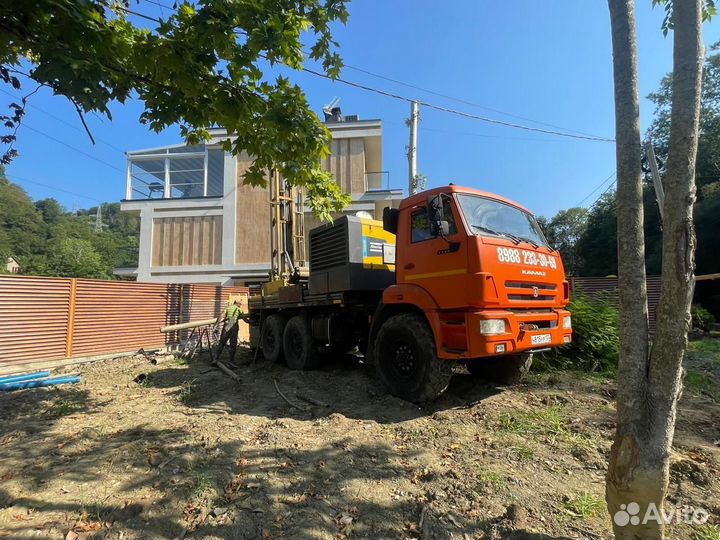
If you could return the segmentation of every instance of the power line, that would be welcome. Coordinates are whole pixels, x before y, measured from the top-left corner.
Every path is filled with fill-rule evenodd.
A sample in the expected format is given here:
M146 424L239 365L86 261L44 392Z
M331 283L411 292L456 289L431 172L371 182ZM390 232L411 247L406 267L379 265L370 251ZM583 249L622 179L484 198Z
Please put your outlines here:
M423 131L453 134L477 137L496 139L516 140L540 142L570 142L566 139L540 138L518 137L507 136L477 133L454 130L450 130L434 128L423 127Z
M433 109L467 118L473 119L492 124L529 131L570 138L579 139L597 142L613 142L615 140L601 137L589 136L566 133L517 124L472 114L462 111L452 109L427 102L410 98L343 79L339 78L333 78L326 74L311 69L306 67L302 67L298 69L335 82L340 82L349 86L354 87L406 102L411 102L416 101L420 104L428 108Z
M85 130L43 109L29 102L26 105L62 123L75 130L85 134ZM111 148L124 154L126 151L105 140L95 137L98 142L102 143ZM0 92L16 99L21 100L22 98L11 93L1 88L0 87Z
M111 168L124 174L126 173L126 171L108 162L96 157L63 141L40 130L34 128L25 123L20 126L35 132L48 138L73 150L97 162L105 165Z
M517 129L557 136L597 142L614 142L614 139L612 139L590 135L583 135L550 130L518 124L476 115L404 96L351 81L344 79L338 77L334 78L326 74L301 66L299 70L327 79L334 82L339 82L357 88L395 99L411 103L417 101L420 105L443 112L492 124ZM160 20L126 8L121 6L115 6L120 10L133 15L161 24Z
M67 194L79 197L98 202L104 202L99 199L67 190L50 185L26 178L12 174L7 174L6 172L6 176L16 182L28 183L44 187L53 190Z
M600 183L597 187L578 203L574 207L581 207L586 200L587 200L600 189L605 186L607 182L611 180L615 177L616 173L614 170L609 176ZM604 195L608 191L608 187L600 196ZM612 186L614 182L609 185Z
M594 137L593 135L580 131L575 130L552 124L513 114L497 109L481 105L477 103L425 88L389 77L369 71L365 69L343 63L343 67L400 85L433 95L461 103L500 114L508 117L526 121L562 130L573 133Z

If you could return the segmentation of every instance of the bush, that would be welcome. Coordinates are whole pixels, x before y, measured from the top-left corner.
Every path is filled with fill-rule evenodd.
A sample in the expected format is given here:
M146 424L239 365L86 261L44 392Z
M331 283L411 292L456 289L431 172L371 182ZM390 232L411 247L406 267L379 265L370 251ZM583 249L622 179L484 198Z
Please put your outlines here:
M546 364L547 368L576 369L589 372L614 372L617 366L619 351L619 335L618 331L619 317L617 308L609 300L592 298L582 295L576 295L571 301L568 307L572 314L573 340L571 344L562 347L546 354L540 365Z
M716 321L714 316L709 311L697 304L693 304L691 308L691 316L692 318L691 327L699 329L705 332L709 332Z

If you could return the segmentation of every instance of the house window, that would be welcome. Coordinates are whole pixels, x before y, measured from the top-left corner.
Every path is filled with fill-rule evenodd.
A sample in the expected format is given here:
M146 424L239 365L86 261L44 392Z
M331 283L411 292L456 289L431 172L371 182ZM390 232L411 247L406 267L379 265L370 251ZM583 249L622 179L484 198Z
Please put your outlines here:
M224 164L224 151L219 148L209 148L204 145L182 146L128 153L126 200L213 197L223 196Z

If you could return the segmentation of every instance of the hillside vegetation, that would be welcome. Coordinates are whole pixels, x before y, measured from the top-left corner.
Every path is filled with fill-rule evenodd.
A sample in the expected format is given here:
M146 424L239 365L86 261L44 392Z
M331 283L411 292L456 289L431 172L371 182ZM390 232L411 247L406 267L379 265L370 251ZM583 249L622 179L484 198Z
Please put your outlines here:
M97 207L80 210L75 213L68 212L53 198L44 199L33 202L26 192L19 186L10 182L0 169L0 262L12 256L20 265L22 274L71 277L98 278L113 278L113 268L136 265L139 227L139 215L134 212L120 212L119 203L102 204L103 225L101 232L95 229ZM0 272L4 272L5 264L0 266Z

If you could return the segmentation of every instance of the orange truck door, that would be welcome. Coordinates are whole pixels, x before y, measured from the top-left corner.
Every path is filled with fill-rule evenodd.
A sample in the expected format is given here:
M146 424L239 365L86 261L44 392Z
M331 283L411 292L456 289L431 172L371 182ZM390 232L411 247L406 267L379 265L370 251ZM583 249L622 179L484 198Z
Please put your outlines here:
M465 290L467 270L467 256L466 235L454 203L450 197L443 197L443 206L444 220L448 222L448 233L445 238L431 234L426 204L419 205L404 213L399 223L398 238L398 245L402 244L402 248L398 249L396 269L397 282L417 285L425 290L444 308L462 307L467 305Z

